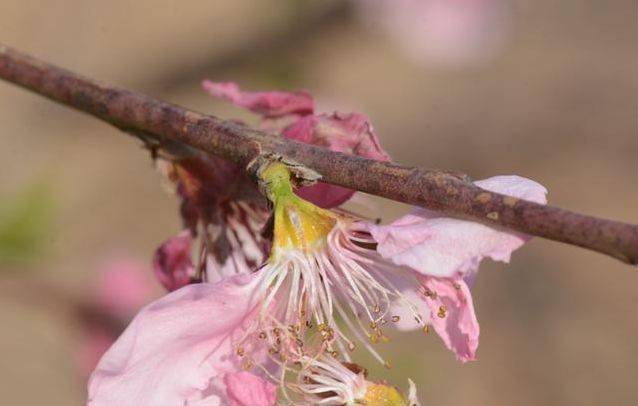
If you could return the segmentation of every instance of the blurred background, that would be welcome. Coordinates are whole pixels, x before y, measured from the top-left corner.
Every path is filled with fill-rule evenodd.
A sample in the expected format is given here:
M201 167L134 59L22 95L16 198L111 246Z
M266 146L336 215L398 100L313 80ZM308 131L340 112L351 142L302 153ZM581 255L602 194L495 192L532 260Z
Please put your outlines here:
M77 72L226 118L249 118L245 113L207 96L200 88L202 78L236 81L248 89L307 89L317 97L320 111L360 111L369 115L385 148L400 163L464 171L476 179L499 174L520 174L547 186L550 203L599 216L638 223L638 113L638 3L634 1L536 0L276 0L145 0L108 2L91 0L3 0L0 9L0 41ZM94 119L0 81L0 396L5 404L82 405L85 399L85 378L95 358L135 309L162 292L150 275L150 258L157 245L180 229L176 199L167 193L140 142ZM482 332L478 362L461 365L434 335L401 335L385 346L394 367L388 373L369 364L373 378L386 377L405 389L408 375L416 381L422 402L429 405L563 405L638 404L638 274L635 269L598 254L536 238L513 256L511 265L485 263L473 293ZM407 211L406 206L375 198L385 220Z

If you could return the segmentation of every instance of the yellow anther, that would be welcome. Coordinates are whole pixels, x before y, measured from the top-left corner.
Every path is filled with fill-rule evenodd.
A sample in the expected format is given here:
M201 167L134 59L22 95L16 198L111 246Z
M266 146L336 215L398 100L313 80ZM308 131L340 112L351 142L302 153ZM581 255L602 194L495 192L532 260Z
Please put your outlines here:
M245 370L250 370L253 366L253 362L249 359L245 359L242 363L242 368Z

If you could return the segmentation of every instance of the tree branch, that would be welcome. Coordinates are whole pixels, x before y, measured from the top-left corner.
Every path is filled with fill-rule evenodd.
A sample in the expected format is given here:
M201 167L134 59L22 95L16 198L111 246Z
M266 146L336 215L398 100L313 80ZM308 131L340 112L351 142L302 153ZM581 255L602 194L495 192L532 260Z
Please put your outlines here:
M326 182L438 211L447 215L504 227L521 232L590 249L609 255L629 264L638 265L638 226L589 216L550 206L542 205L490 192L473 185L467 176L451 172L403 166L393 163L381 162L331 151L327 149L272 136L239 124L196 112L128 90L104 85L0 45L0 77L53 100L95 116L126 131L155 138L161 145L178 142L199 150L214 154L244 166L259 154L266 153L278 154L303 164L321 174Z

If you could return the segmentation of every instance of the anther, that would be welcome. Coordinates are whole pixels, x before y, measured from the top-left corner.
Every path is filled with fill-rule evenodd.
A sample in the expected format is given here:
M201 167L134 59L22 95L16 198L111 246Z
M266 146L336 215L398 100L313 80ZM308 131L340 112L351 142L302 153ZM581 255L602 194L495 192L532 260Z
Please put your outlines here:
M434 300L436 300L438 296L438 294L434 291L431 290L427 288L424 288L424 292L423 293L426 298L430 298Z
M440 318L445 318L447 309L445 305L441 305L439 308L437 315Z
M391 320L394 322L396 322L400 321L400 316L396 315L392 316Z

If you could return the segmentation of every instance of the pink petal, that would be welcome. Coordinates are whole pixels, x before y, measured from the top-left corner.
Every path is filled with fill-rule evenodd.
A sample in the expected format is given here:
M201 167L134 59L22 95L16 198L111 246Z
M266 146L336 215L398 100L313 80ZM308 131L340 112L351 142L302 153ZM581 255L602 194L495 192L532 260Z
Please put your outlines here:
M156 251L153 260L153 267L155 275L162 285L169 291L174 291L192 282L195 272L191 258L191 248L192 238L189 230L184 231L164 242Z
M444 217L430 210L415 208L411 214L407 215L388 225L382 226L368 225L369 231L378 242L377 251L384 257L399 265L405 265L422 274L442 277L455 275L459 273L470 276L477 270L482 259L488 257L496 261L509 262L511 253L529 240L530 236L474 222ZM541 185L528 179L516 176L499 176L475 182L479 186L491 191L541 203L546 203L545 195L546 189Z
M330 115L318 115L304 117L287 127L281 134L285 137L306 143L324 147L331 150L383 161L389 161L389 156L381 147L374 131L366 116L357 113L347 114L334 113ZM315 185L299 189L296 193L301 197L325 208L340 206L354 194L353 190L320 182Z
M461 277L449 278L438 278L430 276L419 276L418 279L425 291L424 299L431 311L431 322L435 330L448 348L454 352L459 360L463 362L474 360L479 341L479 327L473 305L471 294L467 285Z
M227 394L231 406L270 406L275 404L277 387L272 384L246 371L226 374L224 378L224 382L226 386Z
M107 352L100 361L89 382L89 405L99 406L180 405L206 397L213 380L222 378L225 373L238 371L237 359L233 355L232 341L242 334L245 326L254 315L259 298L254 295L259 279L253 274L233 277L215 284L195 284L186 286L165 296L142 309L113 346Z
M278 91L256 92L241 91L238 85L232 82L213 82L205 79L202 83L203 88L213 96L223 98L236 105L248 109L265 117L270 118L280 117L293 114L300 115L305 115L312 114L314 110L314 101L311 95L307 91L287 92Z

